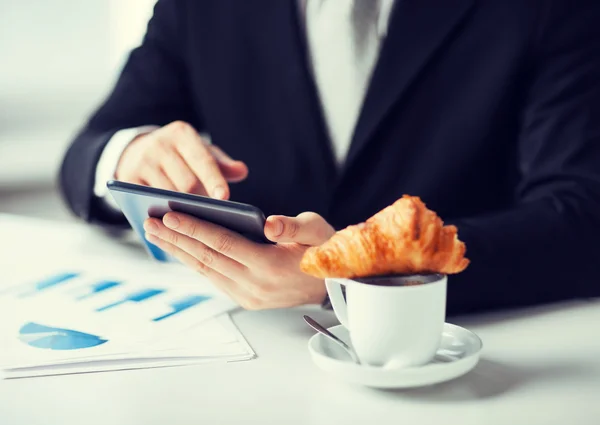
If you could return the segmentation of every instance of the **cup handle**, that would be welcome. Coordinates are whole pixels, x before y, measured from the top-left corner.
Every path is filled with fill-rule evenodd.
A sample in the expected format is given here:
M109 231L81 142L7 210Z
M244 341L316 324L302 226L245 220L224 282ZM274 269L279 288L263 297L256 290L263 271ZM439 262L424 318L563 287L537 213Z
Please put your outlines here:
M348 320L347 305L342 289L342 284L335 280L326 279L326 286L329 296L330 301L337 317L341 324L347 328L349 327Z

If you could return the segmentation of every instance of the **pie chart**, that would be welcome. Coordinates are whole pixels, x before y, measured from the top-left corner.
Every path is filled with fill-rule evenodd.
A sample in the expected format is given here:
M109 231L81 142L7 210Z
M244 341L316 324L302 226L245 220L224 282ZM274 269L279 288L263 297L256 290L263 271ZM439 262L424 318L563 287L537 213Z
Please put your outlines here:
M31 322L22 326L19 332L19 339L23 342L33 347L37 348L53 350L73 350L89 348L101 345L109 341L98 336L68 329L51 327L36 323Z

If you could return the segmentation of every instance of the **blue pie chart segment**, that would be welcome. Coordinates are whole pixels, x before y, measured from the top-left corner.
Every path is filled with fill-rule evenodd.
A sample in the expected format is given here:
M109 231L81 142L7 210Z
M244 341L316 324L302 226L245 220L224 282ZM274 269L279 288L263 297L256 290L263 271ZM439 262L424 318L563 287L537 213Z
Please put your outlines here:
M72 350L90 348L106 343L109 340L103 339L98 336L77 331L67 329L51 327L31 322L21 327L19 337L21 341L33 347L44 349L57 350Z

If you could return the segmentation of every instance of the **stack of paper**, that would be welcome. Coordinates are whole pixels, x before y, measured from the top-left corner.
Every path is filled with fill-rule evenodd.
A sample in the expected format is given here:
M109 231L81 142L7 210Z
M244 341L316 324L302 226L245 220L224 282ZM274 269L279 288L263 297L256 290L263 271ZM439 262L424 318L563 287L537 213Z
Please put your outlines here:
M253 359L255 354L226 313L237 307L233 302L219 293L208 281L179 265L137 261L124 262L79 256L51 257L46 258L28 258L25 264L20 258L0 270L0 366L6 378L11 378L126 369L184 365L218 361L235 361Z

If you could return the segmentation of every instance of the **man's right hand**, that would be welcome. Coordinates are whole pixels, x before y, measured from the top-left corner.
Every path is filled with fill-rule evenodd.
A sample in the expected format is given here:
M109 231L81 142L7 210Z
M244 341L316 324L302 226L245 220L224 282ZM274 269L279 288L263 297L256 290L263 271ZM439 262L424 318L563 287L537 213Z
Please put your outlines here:
M243 162L234 160L217 147L204 141L192 126L182 121L176 121L155 131L139 136L130 143L123 153L118 164L115 177L119 180L158 188L207 196L220 199L228 199L230 194L228 182L238 182L247 178L248 168Z

